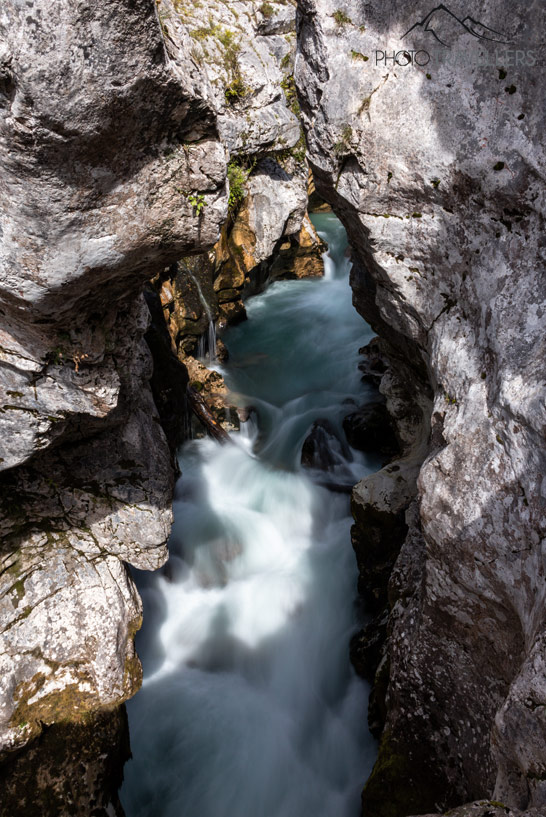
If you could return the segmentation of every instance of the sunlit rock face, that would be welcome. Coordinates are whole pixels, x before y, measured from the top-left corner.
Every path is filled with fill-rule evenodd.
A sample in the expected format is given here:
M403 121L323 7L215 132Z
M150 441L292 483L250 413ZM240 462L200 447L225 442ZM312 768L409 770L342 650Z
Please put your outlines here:
M204 258L205 274L199 279L211 316L223 327L245 319L244 298L260 289L272 278L308 277L322 274L321 244L306 214L308 197L308 169L293 76L296 47L295 21L297 12L293 4L213 0L205 4L181 3L161 0L159 13L168 51L176 61L180 49L186 50L189 37L191 55L209 80L210 100L217 117L219 135L229 154L230 205L228 218L223 227L221 241L216 245L213 259ZM206 314L192 309L192 317L184 316L184 326L174 333L175 345L192 355L196 337L202 333L201 321L209 319ZM175 290L173 311L187 312ZM191 280L183 276L185 289L192 288ZM213 277L214 293L206 292Z
M252 266L260 266L282 242L291 242L303 275L317 273L322 248L306 217L307 170L291 75L295 48L295 7L289 4L264 13L261 3L214 3L185 7L182 3L121 0L96 8L78 0L68 5L10 0L0 9L0 198L0 472L2 534L0 580L0 752L22 746L52 722L83 719L96 710L116 707L140 687L140 669L132 641L141 619L140 601L123 562L145 569L156 569L166 558L165 543L170 531L173 467L149 386L153 363L144 339L150 316L142 295L143 282L160 276L181 258L206 253L217 243L228 213L227 160L235 154L247 182L251 163L271 154L275 172L252 180L245 210L256 238ZM222 314L229 312L229 291L244 310L232 279L222 295ZM258 225L259 208L268 218Z
M407 815L490 795L516 809L546 808L544 632L545 424L544 394L543 157L541 146L544 110L540 41L544 9L537 1L522 8L498 0L480 4L479 14L460 1L438 9L429 20L432 3L372 2L361 5L323 0L300 0L296 78L317 189L332 204L347 226L355 259L352 282L355 305L389 343L404 379L413 367L416 399L433 430L422 452L416 490L417 512L408 517L409 531L390 581L387 718L377 765L363 795L365 815ZM400 65L384 58L402 50L427 52L427 65ZM355 502L373 502L373 491L366 481L356 489ZM426 414L426 389L432 390L432 406ZM429 386L418 385L425 366ZM381 385L389 401L389 382Z
M208 81L186 49L179 52L176 65L166 53L154 3L145 0L101 4L8 1L0 11L0 199L0 441L2 541L0 555L0 750L17 747L39 732L42 724L81 718L89 711L115 707L139 688L141 670L131 641L140 624L140 602L123 562L150 569L161 565L166 556L165 542L170 531L173 468L150 392L151 358L143 339L150 317L141 295L142 283L182 255L212 246L227 212L225 149L218 140Z
M248 155L260 153L267 149L274 151L291 149L300 139L300 125L296 114L286 103L287 86L283 87L283 80L293 64L295 45L295 7L291 4L267 4L253 0L236 0L227 4L221 0L211 0L207 3L185 3L178 0L159 0L159 15L168 53L183 68L189 56L208 79L208 98L216 115L220 139L230 152Z
M227 397L227 389L220 374L202 364L225 359L226 351L220 336L224 329L246 319L245 299L276 279L322 276L324 247L307 214L309 174L293 76L296 47L296 8L291 3L233 2L183 3L161 0L158 11L167 51L175 62L188 51L207 79L210 102L216 116L219 136L228 153L229 212L214 250L180 259L153 282L175 352L188 371L190 386L202 395L215 419L228 431L238 427L236 409ZM194 434L204 433L201 425L193 426Z
M117 405L119 377L111 360L115 340L111 336L121 305L136 297L141 281L176 257L214 242L226 207L224 151L215 136L214 118L206 100L207 84L191 59L170 69L152 4L142 0L91 10L84 2L63 6L4 4L0 17L3 29L0 140L2 155L1 297L3 306L2 379L12 398L2 417L5 432L2 468L17 465L61 435L72 415L103 418ZM198 216L188 197L201 194L206 205ZM35 382L29 396L25 391L31 378ZM79 367L81 377L69 377ZM90 370L96 382L88 384Z

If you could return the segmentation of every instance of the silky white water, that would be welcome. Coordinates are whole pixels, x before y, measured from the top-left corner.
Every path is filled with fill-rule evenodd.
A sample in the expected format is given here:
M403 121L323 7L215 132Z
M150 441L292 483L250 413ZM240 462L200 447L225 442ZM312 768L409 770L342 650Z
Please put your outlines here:
M196 286L199 298L203 307L208 320L208 331L199 340L197 353L199 358L209 365L214 364L217 356L216 341L216 328L214 319L209 305L203 293L199 280L193 273L189 272L190 277Z
M367 398L357 367L359 347L370 339L371 332L352 307L343 227L333 214L314 215L313 220L330 247L323 280L279 282L247 303L248 321L229 331L225 339L231 356L223 374L242 404L255 406L256 414L233 439L236 444L222 446L208 439L186 442L180 457L182 476L177 485L169 564L161 573L137 575L144 604L144 627L136 641L145 671L143 688L128 705L133 759L126 765L122 801L129 817L358 817L360 792L375 758L376 746L366 727L367 689L349 665L348 641L359 625L355 602L357 570L349 533L351 523L348 496L324 489L299 465L302 443L316 418L327 418L336 429L349 411ZM351 484L379 465L341 445L338 465L327 480Z

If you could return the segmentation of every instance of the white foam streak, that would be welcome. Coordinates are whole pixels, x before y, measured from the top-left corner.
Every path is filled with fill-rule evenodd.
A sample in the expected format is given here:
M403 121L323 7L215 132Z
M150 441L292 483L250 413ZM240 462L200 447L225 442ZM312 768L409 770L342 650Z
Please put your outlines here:
M356 350L363 331L344 293L342 306L335 298L346 284L347 265L341 225L332 217L323 219L324 232L331 241L331 279L307 285L297 281L271 290L249 303L248 333L263 316L260 338L266 351L253 360L253 340L242 338L230 370L238 391L249 388L248 402L256 407L259 429L254 412L235 439L236 445L220 446L208 439L186 442L181 462L183 476L177 486L168 571L163 575L142 576L141 587L145 608L145 623L139 644L145 670L144 688L128 706L134 759L127 766L122 800L128 817L357 817L360 790L375 757L375 745L366 730L366 688L349 666L348 642L357 625L354 608L356 569L350 539L348 497L322 489L296 467L304 438L318 415L338 424L344 412L341 403L363 395L356 367ZM328 476L344 482L369 470L364 457L352 451L347 459L339 447L340 468ZM296 351L285 335L304 321L300 337L308 338ZM280 360L266 360L268 349L279 350ZM268 312L279 324L272 330Z

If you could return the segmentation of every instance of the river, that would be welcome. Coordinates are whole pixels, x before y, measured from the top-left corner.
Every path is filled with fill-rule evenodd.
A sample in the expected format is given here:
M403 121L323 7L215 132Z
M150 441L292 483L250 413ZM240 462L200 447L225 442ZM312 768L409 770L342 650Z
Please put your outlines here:
M361 790L376 757L376 745L366 729L367 688L349 665L348 640L361 623L356 604L357 568L350 541L349 497L318 485L326 476L300 467L301 446L315 419L324 418L340 431L342 418L367 398L358 367L358 350L373 334L352 306L345 231L334 214L316 214L312 221L329 245L324 279L278 282L247 302L248 321L230 329L224 338L231 357L221 370L239 402L257 410L229 446L206 439L188 441L179 453L182 476L177 484L168 569L154 574L138 573L137 580L144 604L144 625L136 640L145 671L143 688L128 704L133 759L126 765L121 800L129 817L358 817ZM327 480L350 485L379 466L378 461L338 445L337 464Z

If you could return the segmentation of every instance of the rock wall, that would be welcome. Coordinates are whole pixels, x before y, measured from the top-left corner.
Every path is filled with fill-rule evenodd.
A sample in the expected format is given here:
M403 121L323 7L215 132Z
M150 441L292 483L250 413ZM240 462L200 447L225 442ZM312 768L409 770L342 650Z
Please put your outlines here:
M231 403L221 375L207 366L228 354L220 339L224 328L246 319L244 300L275 279L323 275L322 253L325 249L307 214L309 173L293 78L296 41L294 4L224 3L220 0L203 6L161 1L158 11L169 51L176 61L179 50L186 48L185 38L189 32L192 55L208 79L212 104L216 113L220 136L228 152L229 209L219 240L209 252L186 257L159 275L153 284L161 303L174 353L187 369L190 386L203 396L215 420L229 431L239 426L236 407ZM205 433L200 423L193 423L193 434ZM196 208L206 206L196 199Z
M303 120L317 193L334 207L346 225L352 246L354 304L381 336L377 376L398 432L401 456L353 491L354 535L363 591L377 600L375 624L352 645L362 672L376 675L371 724L382 736L378 762L364 793L363 814L396 817L494 795L515 811L546 808L544 641L544 462L542 233L541 80L529 54L539 52L539 0L520 10L501 0L483 2L476 21L460 0L432 11L423 1L336 5L332 0L300 0L296 49L295 10L291 3L113 0L106 6L7 0L0 11L0 429L0 560L0 759L26 766L19 750L33 739L54 742L56 723L82 745L94 727L108 759L122 719L118 706L140 686L140 668L132 642L141 617L140 601L124 563L152 570L164 562L171 510L178 414L197 342L211 321L194 281L203 284L214 323L243 318L243 298L269 278L320 273L320 245L307 220L307 171L299 119ZM407 66L376 56L402 50L411 55ZM432 54L429 66L411 64L416 48ZM108 814L119 806L109 795L98 807ZM523 61L509 55L505 41L525 51ZM176 371L181 389L169 386Z
M181 256L214 245L227 210L226 163L206 78L185 49L175 63L167 56L154 4L146 0L121 0L97 7L79 1L54 5L35 0L29 3L6 2L0 11L0 152L2 156L0 226L0 425L1 514L0 577L0 754L19 748L53 722L91 722L96 711L112 711L139 688L141 674L132 641L141 619L141 603L124 563L151 570L164 563L171 520L173 467L150 391L151 357L143 338L150 318L142 297L142 284ZM192 196L207 205L198 210Z
M397 417L404 406L411 412L405 456L393 474L391 466L356 487L353 498L358 534L377 513L408 509L393 552L378 533L376 558L388 561L403 544L388 585L388 644L376 690L382 735L378 761L363 793L363 815L375 817L434 811L492 795L514 810L546 809L544 535L545 528L544 445L544 163L540 147L544 113L543 84L540 77L542 4L530 3L524 9L499 0L482 3L478 12L460 1L432 10L426 2L336 3L331 0L300 0L295 76L317 192L333 206L347 228L355 260L352 279L355 305L386 343L388 369L381 386ZM360 542L370 563L375 563L370 538Z
M0 11L0 318L0 515L0 758L7 783L0 804L12 816L49 806L51 813L119 811L113 779L123 716L118 706L138 690L142 674L132 641L141 621L141 603L126 564L153 570L165 562L175 467L172 454L184 431L179 427L188 380L215 378L191 356L211 320L226 323L245 316L242 298L272 276L317 274L322 247L306 215L308 174L292 77L295 48L295 6L241 2L186 5L168 0L116 0L96 8L81 0L52 7L43 0L8 0ZM62 801L63 781L82 774L67 755L86 750L88 793L74 779L73 800ZM36 776L41 747L57 759L51 768L43 768L35 795L20 799L27 781ZM87 740L105 757L105 769L85 748ZM272 257L279 249L285 260L272 270ZM241 250L238 237L244 233L248 242ZM63 740L71 752L59 755ZM211 297L200 297L198 283Z

